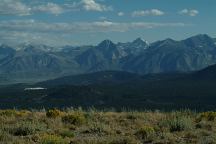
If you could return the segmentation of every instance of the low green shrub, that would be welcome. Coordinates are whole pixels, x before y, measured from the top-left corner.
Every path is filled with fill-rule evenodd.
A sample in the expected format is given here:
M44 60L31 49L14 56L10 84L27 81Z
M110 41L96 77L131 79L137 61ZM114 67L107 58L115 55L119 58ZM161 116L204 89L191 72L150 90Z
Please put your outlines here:
M19 111L17 111L13 109L9 109L7 110L0 110L0 115L3 116L16 116L18 112Z
M86 120L84 115L81 113L74 113L72 114L66 115L62 117L62 122L68 124L76 125L80 125L84 124Z
M90 125L88 129L84 130L83 133L87 134L87 133L91 134L100 135L107 135L112 133L112 131L110 127L108 127L110 126L105 124L99 123L94 123Z
M6 141L10 140L11 136L10 134L4 131L1 131L0 129L0 143L4 141Z
M170 132L180 131L189 130L193 128L193 123L191 119L187 117L176 117L176 118L169 120L169 126Z
M14 136L25 136L33 134L35 131L35 127L31 126L33 125L27 124L23 124L14 129L12 129L12 132Z
M35 122L21 121L23 122L18 123L17 125L11 126L5 129L7 131L11 134L15 136L25 136L35 134L37 132L41 131L45 131L46 129L46 125L44 124L39 123Z
M209 121L214 121L216 117L216 112L203 112L205 113L201 113L198 119L198 120L202 121L200 120L205 119Z
M163 120L161 120L158 124L158 125L162 131L167 131L165 130L172 132L179 131L190 130L194 128L194 125L192 119L189 117L181 116L177 115L177 116L168 117Z
M150 126L144 126L138 130L135 134L137 136L142 139L146 139L154 134L155 132L154 128Z
M50 118L55 118L61 116L62 112L60 110L56 109L50 109L52 110L48 110L46 113L46 116Z
M34 133L34 129L33 129L29 127L18 127L20 128L16 128L13 133L15 136L25 136L30 135Z
M31 114L31 112L27 110L20 110L22 111L17 111L16 116L23 117L27 116Z
M135 139L131 137L122 137L115 139L110 142L109 144L138 144L138 141Z
M207 121L201 121L195 125L197 129L201 129L212 130L213 128L213 124L212 126L211 122Z
M61 131L60 134L63 138L68 137L69 138L73 138L75 135L73 131L67 130L63 130L65 131Z
M50 135L46 134L42 136L41 141L40 143L43 144L69 144L69 141L65 139L60 136L54 135Z

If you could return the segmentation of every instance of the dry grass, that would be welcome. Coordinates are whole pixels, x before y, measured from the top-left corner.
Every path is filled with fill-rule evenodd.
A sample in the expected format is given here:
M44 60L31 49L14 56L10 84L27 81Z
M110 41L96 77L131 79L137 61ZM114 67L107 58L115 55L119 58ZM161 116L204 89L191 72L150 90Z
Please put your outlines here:
M216 129L215 112L197 113L186 111L164 113L166 112L138 112L134 111L128 112L106 112L94 110L84 111L81 109L69 109L62 111L54 109L55 110L39 111L28 111L24 110L20 111L14 110L0 110L0 144L37 144L35 143L44 144L141 144L145 143L160 144L167 143L173 144L182 143L205 144L216 143Z

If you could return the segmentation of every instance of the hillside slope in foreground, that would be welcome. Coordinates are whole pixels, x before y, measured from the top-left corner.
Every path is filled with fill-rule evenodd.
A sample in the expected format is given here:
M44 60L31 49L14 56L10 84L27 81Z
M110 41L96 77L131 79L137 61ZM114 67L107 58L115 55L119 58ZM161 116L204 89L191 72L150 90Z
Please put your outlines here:
M97 111L93 109L84 112L82 109L69 109L62 111L55 109L52 110L45 111L7 110L0 110L0 143L33 144L33 143L48 144L146 144L144 143L153 144L161 144L166 143L175 144L179 143L198 144L211 144L216 143L216 125L215 121L216 113L212 112L197 113L189 111L169 112L141 112L131 111L125 112L103 111Z

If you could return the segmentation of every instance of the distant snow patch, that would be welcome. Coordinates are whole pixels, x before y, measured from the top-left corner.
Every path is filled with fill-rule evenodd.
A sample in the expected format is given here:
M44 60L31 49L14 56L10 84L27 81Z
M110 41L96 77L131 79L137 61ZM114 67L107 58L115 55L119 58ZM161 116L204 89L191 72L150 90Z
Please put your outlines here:
M36 87L34 88L27 88L23 89L26 91L37 90L44 90L48 88Z

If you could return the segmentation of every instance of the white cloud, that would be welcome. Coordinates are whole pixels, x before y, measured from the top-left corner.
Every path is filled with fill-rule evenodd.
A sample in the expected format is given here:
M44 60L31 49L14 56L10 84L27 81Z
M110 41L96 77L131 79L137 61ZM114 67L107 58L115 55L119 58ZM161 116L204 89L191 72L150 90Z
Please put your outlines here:
M30 15L31 9L31 8L26 5L23 3L22 3L18 0L17 1L11 0L1 0L0 5L0 15L17 15L19 16Z
M111 11L112 9L112 7L103 5L98 3L94 0L83 0L77 5L81 5L84 10L89 11L101 11L99 12L106 11Z
M189 10L191 9L184 9L180 11L179 10L179 14L183 15L194 16L198 15L199 13L199 11L194 9Z
M98 33L121 32L127 32L127 31L139 29L139 30L143 29L147 29L167 27L182 27L187 26L186 24L182 23L159 23L137 22L119 22L105 21L85 22L63 23L51 23L43 22L32 20L15 20L11 21L1 21L0 24L0 37L1 43L16 43L21 42L42 43L50 45L61 45L68 44L70 43L69 39L73 36L79 34L93 34Z
M138 10L133 12L132 15L133 17L144 16L161 16L165 14L163 11L156 9L153 9L149 10Z
M116 15L120 16L124 16L124 12L118 12L118 14Z
M44 33L71 33L76 32L78 33L83 32L87 33L91 32L95 33L96 32L124 32L133 29L144 29L160 27L168 27L172 26L175 27L179 27L186 26L186 24L182 23L158 23L138 22L123 22L125 23L120 22L102 21L88 22L84 22L64 23L52 23L40 22L33 20L15 20L13 21L4 21L0 22L0 29L10 32L11 31L33 32Z
M38 12L44 12L53 14L57 15L62 13L64 12L64 8L57 4L49 2L45 4L40 4L34 3L35 5L36 6L28 5L19 0L1 0L0 5L0 15L13 15L22 16L31 15Z
M50 13L56 15L58 15L64 12L64 9L60 6L54 3L48 2L50 3L48 3L45 5L41 5L33 7L33 11L39 12L37 11L41 12L45 12Z
M47 33L36 33L38 32L32 33L28 32L14 31L8 33L7 31L0 31L0 43L6 44L10 45L15 46L19 44L24 43L39 44L45 44L51 46L56 46L69 45L73 45L76 43L72 40L67 38L68 35L63 34L61 35L54 35ZM71 35L70 36L71 38Z
M51 2L43 2L36 0L32 2L28 3L25 3L21 0L1 0L0 5L0 15L13 15L22 16L31 15L39 12L48 13L52 14L57 15L64 13L64 12L81 10L90 11L95 11L100 12L107 11L111 11L114 9L110 6L107 6L102 4L97 1L93 0L81 0L78 2L72 2L60 4L55 3Z

